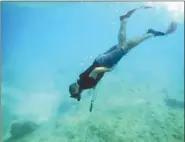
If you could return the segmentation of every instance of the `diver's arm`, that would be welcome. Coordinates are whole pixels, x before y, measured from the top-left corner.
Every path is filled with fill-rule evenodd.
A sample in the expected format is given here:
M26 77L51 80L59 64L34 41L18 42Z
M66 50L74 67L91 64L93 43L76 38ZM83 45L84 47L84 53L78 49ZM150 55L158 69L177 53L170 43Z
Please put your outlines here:
M108 72L112 70L112 68L100 67L96 67L89 75L89 77L91 77L95 79L96 79L98 74Z
M112 70L111 68L103 67L97 67L91 72L97 73L108 72Z

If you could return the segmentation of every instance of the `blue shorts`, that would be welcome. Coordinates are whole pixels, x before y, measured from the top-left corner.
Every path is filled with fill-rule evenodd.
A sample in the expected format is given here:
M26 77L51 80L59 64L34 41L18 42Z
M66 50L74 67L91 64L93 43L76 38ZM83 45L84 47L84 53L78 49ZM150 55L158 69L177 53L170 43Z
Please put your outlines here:
M99 55L95 60L100 66L111 68L118 63L123 56L129 51L126 49L125 50L120 47L116 45L112 47L110 49L104 53Z

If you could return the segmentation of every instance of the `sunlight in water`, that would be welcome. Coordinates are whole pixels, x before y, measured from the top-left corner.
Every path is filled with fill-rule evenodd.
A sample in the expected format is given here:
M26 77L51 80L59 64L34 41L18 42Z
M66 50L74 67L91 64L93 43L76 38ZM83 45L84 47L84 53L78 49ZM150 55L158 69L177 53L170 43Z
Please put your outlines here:
M182 23L184 20L184 3L182 2L147 2L147 5L156 7L157 8L162 8L169 13L169 15L173 21L174 20L178 22L178 23Z

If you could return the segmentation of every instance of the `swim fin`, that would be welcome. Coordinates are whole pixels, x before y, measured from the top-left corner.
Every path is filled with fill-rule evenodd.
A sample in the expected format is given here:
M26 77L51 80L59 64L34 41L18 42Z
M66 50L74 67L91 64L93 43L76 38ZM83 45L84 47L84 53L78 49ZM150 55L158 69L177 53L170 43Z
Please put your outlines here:
M168 35L166 34L170 34L176 31L177 27L177 23L174 21L172 21L169 26L165 34Z
M147 33L151 33L152 34L156 37L157 36L164 36L165 34L165 33L151 29L149 29Z
M121 16L120 15L120 20L122 20L126 18L129 18L136 10L141 9L147 9L152 8L154 7L146 6L141 6L141 7L133 9L129 11L125 14Z

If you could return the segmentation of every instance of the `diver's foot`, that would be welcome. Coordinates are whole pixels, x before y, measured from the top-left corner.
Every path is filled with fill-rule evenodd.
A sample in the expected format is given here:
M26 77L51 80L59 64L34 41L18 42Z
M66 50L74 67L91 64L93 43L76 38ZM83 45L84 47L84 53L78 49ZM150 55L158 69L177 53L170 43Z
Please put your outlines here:
M155 36L164 36L165 34L165 33L158 31L152 30L154 29L149 29L147 33L150 33L154 35Z
M134 9L127 12L127 13L121 16L120 17L120 21L124 20L124 19L128 18L134 13L136 9Z

